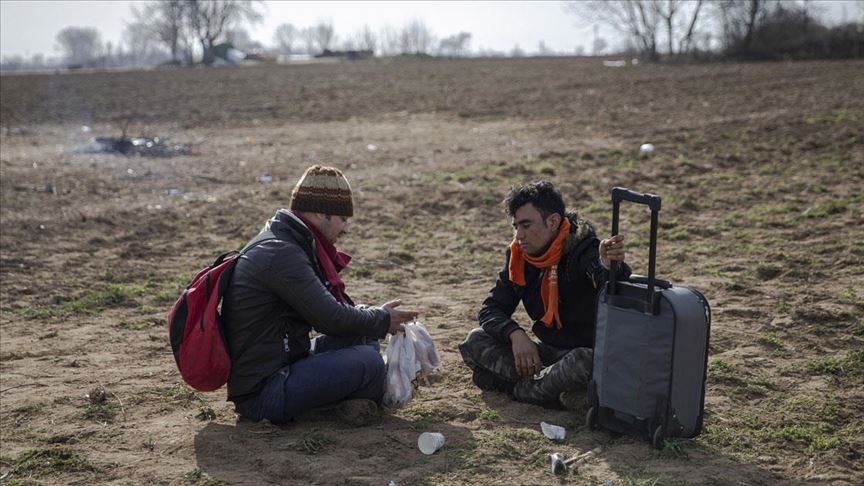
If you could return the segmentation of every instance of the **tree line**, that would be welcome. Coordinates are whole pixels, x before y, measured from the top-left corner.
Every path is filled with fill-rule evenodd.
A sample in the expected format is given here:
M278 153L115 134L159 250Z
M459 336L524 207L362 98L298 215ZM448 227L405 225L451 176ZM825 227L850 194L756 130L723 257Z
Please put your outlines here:
M63 60L59 63L38 54L27 60L17 56L3 58L2 67L4 71L53 67L103 67L169 64L181 66L200 62L209 65L225 54L225 46L231 46L244 52L289 55L314 55L333 50L365 52L383 56L406 55L469 56L524 56L527 52L517 44L508 53L489 50L471 51L472 33L462 31L439 39L422 19L413 19L398 27L387 25L375 30L366 24L356 32L338 36L331 20L322 20L308 27L285 23L278 26L269 45L253 40L247 30L263 20L263 3L259 0L154 0L132 8L120 45L102 41L100 31L91 27L66 27L55 38ZM595 25L591 54L608 54L608 42L598 35L597 24L606 24L624 36L625 44L616 50L619 54L636 55L650 61L666 60L860 58L864 55L864 2L849 3L851 14L859 20L829 27L818 18L819 4L807 0L578 0L567 3L567 11L581 20ZM535 54L543 56L557 55L540 40ZM577 55L585 54L585 49L579 45L573 52Z
M155 0L131 8L131 21L126 24L120 45L102 42L100 31L91 27L66 27L58 33L55 40L61 55L61 63L67 67L104 67L165 64L188 65L200 63L211 66L223 52L219 49L226 45L247 53L294 54L317 55L329 50L364 51L386 56L405 54L421 55L428 54L452 57L466 56L470 51L471 33L461 32L438 39L422 19L412 19L400 28L387 25L377 31L366 25L357 32L338 38L332 20L322 20L311 26L297 26L285 22L277 27L270 46L253 40L246 29L261 22L263 18L263 3L259 0ZM3 59L4 70L51 67L44 55L38 54L27 60L16 56Z
M650 61L669 59L744 59L755 60L833 58L861 58L864 54L864 1L847 4L857 20L830 27L818 19L817 14L821 7L818 3L806 0L596 0L592 1L572 1L568 3L568 11L585 21L604 23L626 36L629 50Z

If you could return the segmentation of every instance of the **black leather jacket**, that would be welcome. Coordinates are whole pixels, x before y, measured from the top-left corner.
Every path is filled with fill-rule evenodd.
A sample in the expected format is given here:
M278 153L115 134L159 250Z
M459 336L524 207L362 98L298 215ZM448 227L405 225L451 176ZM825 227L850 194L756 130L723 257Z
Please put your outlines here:
M503 268L499 273L495 285L483 303L479 315L479 323L485 331L503 343L509 343L510 334L521 327L511 317L521 300L527 313L534 321L532 331L544 343L560 348L593 347L598 291L608 278L608 272L599 261L599 240L590 224L573 214L568 214L571 224L571 230L565 242L564 252L558 266L559 304L559 315L562 321L562 330L553 325L550 329L540 320L545 313L540 291L543 271L526 262L525 267L526 286L518 286L509 280L510 251L508 247ZM625 279L631 274L627 264L618 265L618 278Z
M306 226L286 211L280 209L265 225L263 231L249 243L268 238L277 238L254 246L240 257L223 299L223 323L233 367L228 382L228 399L236 401L250 398L259 392L266 379L283 367L309 355L311 330L334 336L366 336L379 339L386 336L390 323L389 313L382 308L350 305L337 302L326 286L326 281L315 256L313 236Z

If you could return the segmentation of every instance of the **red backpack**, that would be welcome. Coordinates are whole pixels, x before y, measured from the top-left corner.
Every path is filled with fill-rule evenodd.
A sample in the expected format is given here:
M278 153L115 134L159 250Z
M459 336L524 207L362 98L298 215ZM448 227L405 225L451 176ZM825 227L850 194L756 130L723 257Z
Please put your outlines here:
M249 249L273 238L267 238L253 242L240 252L232 251L219 256L212 265L200 270L171 308L168 314L169 338L176 363L183 379L191 387L200 391L213 391L227 383L231 368L231 362L225 337L220 309L222 298L230 280L239 257Z

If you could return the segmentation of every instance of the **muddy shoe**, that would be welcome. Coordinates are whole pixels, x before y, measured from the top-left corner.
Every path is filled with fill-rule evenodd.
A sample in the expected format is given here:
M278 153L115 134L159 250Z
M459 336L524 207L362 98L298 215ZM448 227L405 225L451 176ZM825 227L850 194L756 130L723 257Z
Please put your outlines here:
M482 390L487 391L494 391L512 394L514 385L513 384L502 379L490 371L479 368L474 370L472 379L475 385Z
M373 401L368 399L348 399L337 403L330 412L332 419L343 425L350 427L362 427L377 422L380 418L377 404Z

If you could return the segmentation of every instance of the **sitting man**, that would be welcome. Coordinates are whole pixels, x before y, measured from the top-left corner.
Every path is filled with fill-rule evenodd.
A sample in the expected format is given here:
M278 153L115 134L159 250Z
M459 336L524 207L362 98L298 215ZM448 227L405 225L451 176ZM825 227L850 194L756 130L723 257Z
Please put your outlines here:
M379 308L353 304L338 273L349 263L349 256L336 250L334 242L347 231L349 218L353 215L352 193L348 182L337 168L314 166L307 169L292 191L289 210L280 209L249 244L237 264L223 300L224 328L233 366L228 383L228 398L242 417L254 421L266 419L274 423L284 423L316 407L333 404L332 413L352 425L362 425L377 415L377 406L385 391L385 371L377 340L403 329L403 324L418 316L416 312L396 310L400 301L390 301ZM322 334L310 340L312 329Z
M595 320L598 292L607 279L610 261L618 261L618 276L622 279L629 277L630 271L625 264L624 238L620 234L599 242L592 226L574 213L565 214L565 205L560 193L550 182L539 181L513 189L504 202L516 234L506 253L505 263L479 314L481 328L473 329L459 347L464 361L473 371L473 382L482 390L506 392L519 401L549 406L573 408L577 394L570 393L584 388L591 377ZM534 323L531 329L540 342L534 342L512 316L520 300Z

